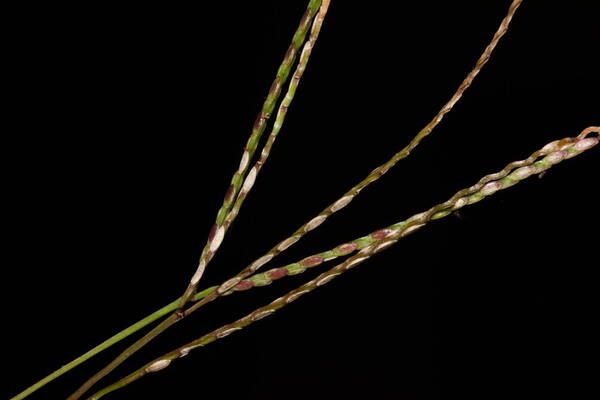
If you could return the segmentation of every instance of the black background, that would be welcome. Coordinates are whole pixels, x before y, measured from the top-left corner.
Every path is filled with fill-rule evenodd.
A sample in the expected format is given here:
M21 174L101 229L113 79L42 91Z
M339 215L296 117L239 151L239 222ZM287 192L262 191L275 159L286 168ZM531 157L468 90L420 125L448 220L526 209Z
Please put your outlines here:
M11 396L118 331L180 295L192 273L254 119L307 1L254 1L180 5L46 5L6 11L5 58L8 105L3 138L3 342L4 387ZM534 178L430 225L349 273L247 329L196 352L165 369L106 397L111 399L166 398L322 398L346 396L407 399L486 398L497 394L535 398L596 390L590 362L599 358L593 325L597 312L598 148L551 169L542 179ZM448 99L475 62L505 14L510 1L401 2L396 10L389 2L333 1L306 73L271 157L203 280L204 286L222 281L271 248L404 146ZM316 231L271 263L277 267L411 216L449 198L456 191L559 138L573 136L589 125L599 125L597 1L552 2L526 0L493 56L464 98L415 152ZM106 384L161 354L241 316L324 270L319 268L270 286L222 299L178 324L107 378ZM62 399L117 354L109 350L32 395L31 399Z

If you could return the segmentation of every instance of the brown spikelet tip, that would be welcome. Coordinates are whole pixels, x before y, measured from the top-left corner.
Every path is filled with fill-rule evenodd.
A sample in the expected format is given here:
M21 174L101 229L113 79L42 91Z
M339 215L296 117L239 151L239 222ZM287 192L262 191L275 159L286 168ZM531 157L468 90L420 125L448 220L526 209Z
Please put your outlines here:
M278 91L280 89L281 85L281 80L279 76L277 76L273 82L269 90L269 93L274 93ZM259 115L259 119L263 116L261 115L263 114Z
M215 235L218 228L218 224L215 223L212 227L210 232L209 234L208 241L212 241L213 240Z
M230 185L226 192L224 199L227 202L231 200L233 196L235 190L233 185Z
M573 138L563 138L565 139L561 139L558 143L558 148L561 148L567 145L572 143L574 141Z
M254 125L253 127L255 130L259 128L261 125L263 121L263 120L261 116L262 115L258 115L254 123Z

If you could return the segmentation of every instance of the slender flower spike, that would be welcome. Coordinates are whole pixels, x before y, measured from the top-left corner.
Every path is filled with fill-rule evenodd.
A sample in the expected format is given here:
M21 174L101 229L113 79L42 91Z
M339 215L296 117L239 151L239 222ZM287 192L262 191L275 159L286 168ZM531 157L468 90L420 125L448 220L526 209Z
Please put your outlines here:
M243 200L254 184L258 171L268 155L263 149L261 159L244 178L244 176L279 97L283 84L287 81L298 52L304 41L311 24L321 5L321 0L310 0L306 11L281 64L261 110L256 120L249 138L244 149L238 169L234 174L229 187L225 195L224 201L218 213L209 238L201 254L199 264L182 297L180 308L186 304L194 293L206 267L219 247L227 230L239 212ZM265 148L269 149L275 139L271 137ZM283 119L278 116L278 126L281 127ZM308 62L309 57L305 56L304 63Z

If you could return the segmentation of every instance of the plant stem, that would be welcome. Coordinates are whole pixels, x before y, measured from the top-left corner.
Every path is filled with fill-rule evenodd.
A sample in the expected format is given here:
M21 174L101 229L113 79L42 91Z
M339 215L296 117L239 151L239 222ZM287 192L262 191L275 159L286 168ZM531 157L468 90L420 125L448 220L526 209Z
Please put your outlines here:
M226 192L223 204L217 214L216 220L211 230L206 244L202 251L197 269L183 295L178 309L182 309L194 293L207 265L221 244L227 229L231 224L237 213L225 224L225 219L228 215L240 190L247 192L249 179L253 182L256 176L256 170L250 172L246 175L249 163L253 156L281 92L282 85L286 82L299 50L303 43L316 13L321 4L321 0L310 0L306 10L294 35L291 43L278 70L263 106L255 122L242 156L238 170L234 173L229 187Z
M552 142L522 161L512 162L499 172L485 176L474 185L458 192L448 200L410 218L385 239L364 248L360 252L308 282L280 297L269 304L258 309L232 323L228 324L150 362L126 377L94 394L88 400L97 400L106 394L123 387L149 373L158 371L169 366L173 360L185 356L192 350L205 345L241 329L262 318L272 314L277 310L296 300L301 296L330 281L355 266L363 262L376 253L391 246L403 237L421 227L431 220L441 218L458 209L477 202L490 195L514 185L520 181L546 170L566 159L571 158L599 144L599 138L586 138L589 133L600 133L600 127L589 127L576 138L568 138Z
M20 400L25 398L55 379L86 361L97 354L122 340L160 318L174 311L179 303L180 299L177 299L163 307L111 337L87 352L61 367L44 378L10 399L11 400ZM214 286L197 293L193 298L194 301L198 301L217 289L219 286Z

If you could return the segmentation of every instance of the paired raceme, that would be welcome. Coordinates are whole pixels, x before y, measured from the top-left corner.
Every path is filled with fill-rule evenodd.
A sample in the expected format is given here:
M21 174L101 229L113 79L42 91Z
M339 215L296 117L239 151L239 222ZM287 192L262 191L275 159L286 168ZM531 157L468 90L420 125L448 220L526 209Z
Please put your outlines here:
M246 174L250 162L257 148L258 144L279 97L282 87L287 80L296 59L297 53L305 41L306 35L317 12L321 5L321 0L310 0L306 10L296 31L289 47L279 68L260 112L255 122L250 136L246 144L238 169L233 176L229 187L226 192L223 203L217 214L216 220L211 230L206 244L201 254L197 269L181 299L180 308L186 304L195 291L198 283L202 276L207 265L222 242L227 229L235 218L238 212L231 213L232 207L237 207L238 211L241 204L237 202L238 194L242 190L244 198L250 189L258 171L254 169ZM308 62L308 57L305 57L304 63ZM316 35L320 29L321 19Z
M321 29L323 21L328 10L330 0L324 0L314 20L309 38L303 47L297 67L290 81L288 89L278 109L275 121L271 132L262 150L260 157L248 174L244 182L236 200L225 220L223 226L226 231L229 226L238 214L242 204L253 185L257 175L269 156L272 147L283 125L289 107L295 95L296 90L308 63L311 54Z
M448 200L387 229L374 232L368 236L376 238L356 254L310 281L291 291L267 305L257 309L244 317L211 332L167 354L152 361L128 376L94 394L89 400L97 400L106 394L123 387L136 380L150 373L159 371L169 366L173 360L187 355L190 351L227 336L273 313L307 293L329 282L338 276L366 260L374 254L394 244L400 239L425 225L429 221L441 218L467 205L479 202L484 198L509 187L533 175L538 174L565 160L573 157L597 145L599 141L600 127L588 127L575 138L567 138L549 143L540 150L535 152L525 160L512 162L499 172L485 176L474 185L458 192ZM597 137L587 137L591 133L595 133Z

